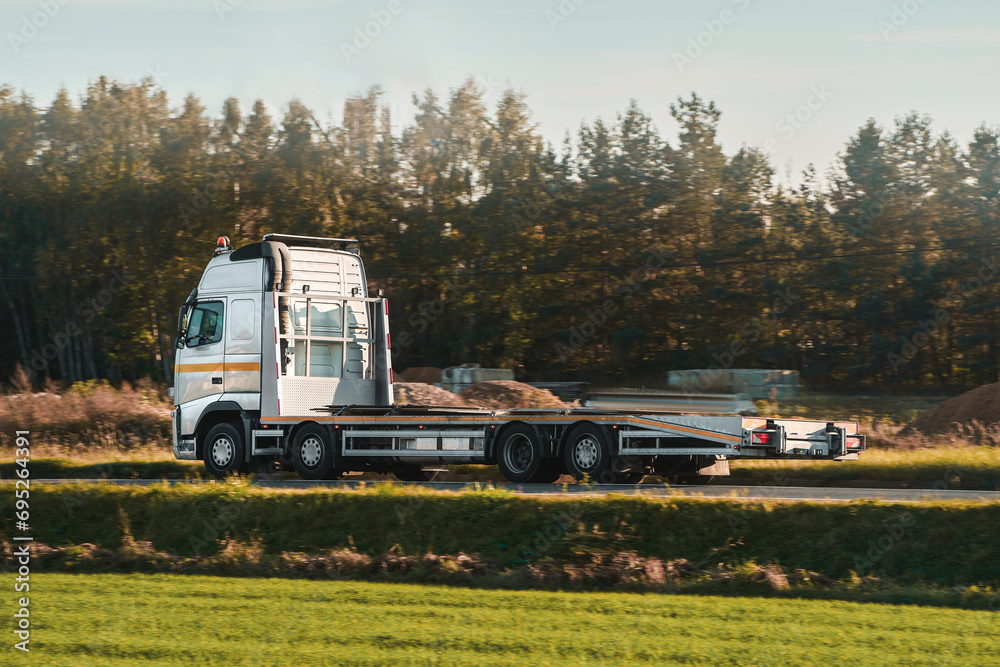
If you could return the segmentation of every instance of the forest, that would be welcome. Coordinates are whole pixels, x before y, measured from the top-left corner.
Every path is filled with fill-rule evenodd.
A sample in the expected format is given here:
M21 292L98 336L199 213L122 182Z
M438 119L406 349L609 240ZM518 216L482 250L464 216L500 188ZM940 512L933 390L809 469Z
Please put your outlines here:
M722 111L694 92L670 105L678 136L664 137L634 101L613 119L594 119L554 146L542 139L525 95L511 88L489 99L471 79L446 92L415 93L413 121L395 126L378 87L345 102L342 123L322 122L296 99L278 114L257 100L247 113L234 98L213 114L193 95L173 104L152 79L120 83L101 77L76 99L65 89L46 105L8 86L0 88L0 361L0 378L25 368L36 385L90 379L171 381L177 310L196 283L221 234L238 247L271 232L359 239L371 290L383 289L389 298L395 369L475 363L515 370L520 380L580 380L627 385L663 386L668 370L699 367L798 369L807 385L838 389L979 385L997 380L1000 343L997 234L1000 211L1000 131L984 123L964 145L917 112L903 113L888 127L870 119L820 171L810 166L792 185L778 182L766 152L749 145L725 152L716 137Z

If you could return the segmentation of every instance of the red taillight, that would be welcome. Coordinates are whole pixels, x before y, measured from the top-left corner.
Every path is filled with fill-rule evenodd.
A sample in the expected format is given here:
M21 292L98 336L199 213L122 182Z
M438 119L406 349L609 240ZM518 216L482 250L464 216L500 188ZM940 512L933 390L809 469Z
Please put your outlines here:
M849 449L861 449L864 445L864 438L861 436L848 436L846 440L846 447Z
M751 444L756 445L771 445L771 433L765 432L753 432L751 439Z

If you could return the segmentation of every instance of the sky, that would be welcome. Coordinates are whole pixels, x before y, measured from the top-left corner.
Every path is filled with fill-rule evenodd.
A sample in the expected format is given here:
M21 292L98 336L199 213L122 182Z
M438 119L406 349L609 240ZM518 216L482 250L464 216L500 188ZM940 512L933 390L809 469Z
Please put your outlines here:
M669 112L670 103L693 92L715 101L722 112L718 137L729 155L744 145L766 148L782 182L795 183L809 163L824 173L857 129L871 117L890 130L896 119L912 111L932 116L935 129L967 142L977 126L1000 126L1000 3L968 0L793 0L712 0L704 2L661 0L517 0L490 2L447 0L132 0L6 0L0 4L0 82L27 92L44 108L62 86L77 100L98 75L129 82L153 75L177 108L189 92L199 97L215 117L227 97L237 97L245 111L260 97L279 115L293 97L301 100L322 119L339 123L345 99L379 84L400 128L412 117L411 95L431 87L441 96L471 77L483 88L491 105L508 86L525 93L540 134L556 145L586 122L615 119L634 98L668 141L675 144L677 128Z

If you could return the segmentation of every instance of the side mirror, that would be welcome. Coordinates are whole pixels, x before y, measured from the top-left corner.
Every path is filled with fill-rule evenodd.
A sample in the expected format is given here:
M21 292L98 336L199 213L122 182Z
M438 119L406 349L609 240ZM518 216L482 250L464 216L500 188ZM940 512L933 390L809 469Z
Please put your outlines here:
M179 349L185 347L184 342L186 338L187 330L187 324L188 305L186 304L180 308L178 317L177 334L176 347Z

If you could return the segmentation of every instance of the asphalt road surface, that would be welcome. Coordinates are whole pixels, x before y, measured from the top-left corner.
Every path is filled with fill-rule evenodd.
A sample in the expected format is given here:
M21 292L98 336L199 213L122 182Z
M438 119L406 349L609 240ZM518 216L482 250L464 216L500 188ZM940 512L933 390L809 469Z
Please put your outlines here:
M532 495L564 495L599 496L614 493L626 495L661 496L675 495L711 498L740 498L752 500L824 501L876 500L899 502L918 502L930 500L955 500L1000 502L1000 491L973 491L969 490L846 488L824 487L712 485L704 486L626 485L531 484L491 483L494 488L510 489L517 494ZM256 487L281 489L306 489L320 487L344 490L387 483L399 486L410 486L449 491L460 491L470 486L470 482L403 482L272 480L257 479L249 483ZM31 479L32 484L109 483L123 486L163 484L164 480L134 479ZM168 480L164 482L173 485L215 483L211 481ZM10 483L14 480L3 480Z

